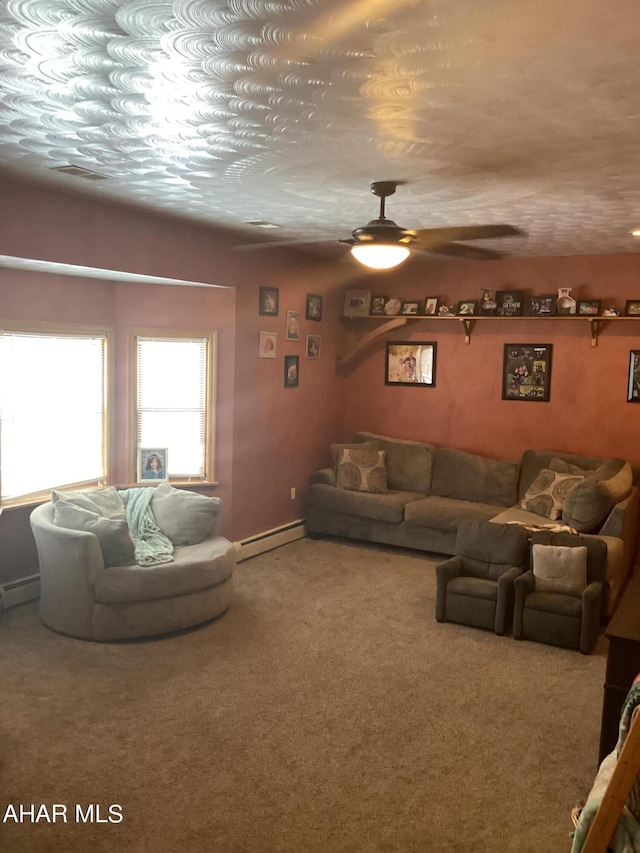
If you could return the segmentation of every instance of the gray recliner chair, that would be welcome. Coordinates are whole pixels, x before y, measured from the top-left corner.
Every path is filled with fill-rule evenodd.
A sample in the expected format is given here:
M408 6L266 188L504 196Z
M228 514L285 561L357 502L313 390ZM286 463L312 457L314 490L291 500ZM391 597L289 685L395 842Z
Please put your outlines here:
M528 639L552 645L578 649L584 654L589 654L596 644L601 626L606 619L607 601L606 569L607 559L607 547L605 542L593 537L562 532L536 531L531 538L531 549L535 545L546 545L575 548L585 546L587 550L586 569L586 583L581 590L537 590L534 566L515 580L515 602L513 634L517 640Z
M487 521L465 519L460 522L457 533L455 556L436 566L437 579L436 618L439 622L450 621L494 631L502 636L509 631L512 622L514 601L514 581L526 568L528 537L526 531L518 525L494 523Z

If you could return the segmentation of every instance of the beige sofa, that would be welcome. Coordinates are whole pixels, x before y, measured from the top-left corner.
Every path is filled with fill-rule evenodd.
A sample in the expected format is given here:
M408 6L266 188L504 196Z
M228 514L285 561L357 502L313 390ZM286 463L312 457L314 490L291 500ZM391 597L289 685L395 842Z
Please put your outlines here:
M221 501L174 488L162 483L155 488L151 504L158 525L173 545L171 557L157 566L136 564L126 525L119 512L109 515L104 501L95 513L88 508L95 494L113 496L115 488L95 492L58 493L59 503L47 502L33 510L30 520L38 551L41 583L40 616L45 625L60 633L89 640L108 641L146 637L192 627L222 614L229 606L232 594L232 576L236 561L234 544L219 534ZM69 510L65 497L79 495L76 505ZM62 522L85 528L78 529L62 526Z
M533 529L567 527L589 536L598 536L607 546L606 610L610 613L635 558L639 509L638 472L622 460L608 460L543 450L527 449L519 460L497 460L451 448L438 448L429 444L359 431L350 445L332 445L334 466L317 472L312 476L306 498L306 528L309 535L326 534L406 547L439 554L453 555L459 521L464 518L519 523ZM383 494L338 487L336 457L345 447L373 447L384 453L388 489ZM560 468L557 479L561 481L565 470L580 469L585 481L564 501L568 511L555 521L530 509L542 505L531 499L524 510L521 503L541 474L551 469Z

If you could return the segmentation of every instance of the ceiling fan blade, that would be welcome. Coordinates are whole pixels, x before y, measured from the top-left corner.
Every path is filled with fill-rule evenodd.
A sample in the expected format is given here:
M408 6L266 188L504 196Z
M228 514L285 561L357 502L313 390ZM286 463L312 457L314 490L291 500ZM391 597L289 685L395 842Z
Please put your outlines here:
M236 251L253 251L281 247L300 247L323 244L331 244L335 242L330 239L314 240L307 240L301 239L295 240L272 241L265 241L247 244L239 244L233 247Z
M415 230L416 240L413 245L417 248L428 248L435 244L452 241L498 238L512 236L523 236L524 232L514 226L503 224L489 225L456 226Z
M421 249L425 252L446 255L471 260L497 260L503 258L503 254L494 250L457 243L440 243Z

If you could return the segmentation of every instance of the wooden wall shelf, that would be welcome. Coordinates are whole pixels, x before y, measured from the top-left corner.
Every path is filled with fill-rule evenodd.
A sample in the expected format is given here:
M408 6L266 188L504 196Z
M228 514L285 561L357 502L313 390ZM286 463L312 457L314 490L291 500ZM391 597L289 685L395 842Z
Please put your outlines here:
M426 315L405 315L392 317L369 316L354 318L344 316L343 320L349 324L355 321L367 323L372 322L376 324L375 328L361 336L356 344L352 346L342 358L338 357L336 364L336 372L345 376L357 356L391 331L404 326L409 322L426 321L430 324L441 322L458 322L462 326L465 344L470 344L472 330L477 322L531 322L535 323L550 322L577 322L589 325L591 347L597 347L598 338L605 324L628 321L640 321L640 316L590 316L584 315L536 316L519 316L509 317L470 315L469 316L449 315L430 316Z

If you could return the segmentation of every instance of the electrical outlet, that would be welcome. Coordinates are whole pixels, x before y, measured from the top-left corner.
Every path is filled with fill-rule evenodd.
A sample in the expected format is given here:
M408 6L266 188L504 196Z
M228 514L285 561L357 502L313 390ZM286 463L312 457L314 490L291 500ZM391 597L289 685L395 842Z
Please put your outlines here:
M295 487L292 487L290 493L291 500L294 500L296 497L296 491Z

